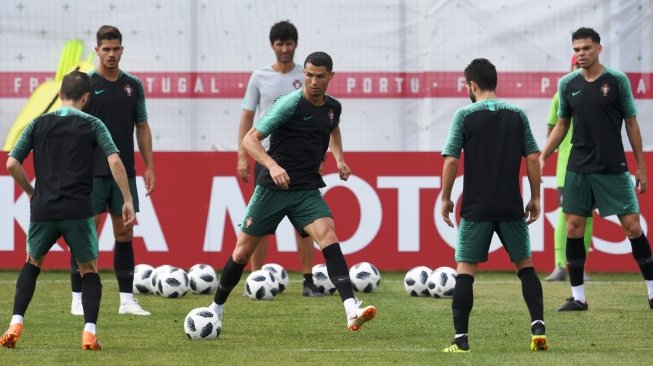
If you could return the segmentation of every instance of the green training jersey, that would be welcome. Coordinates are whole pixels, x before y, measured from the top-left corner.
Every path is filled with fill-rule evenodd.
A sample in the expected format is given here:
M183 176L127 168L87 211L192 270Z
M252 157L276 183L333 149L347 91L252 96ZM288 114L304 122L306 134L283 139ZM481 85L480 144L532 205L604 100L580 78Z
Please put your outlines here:
M564 187L565 174L567 169L567 164L572 145L571 144L571 137L573 133L573 120L570 124L568 132L558 147L558 153L556 169L556 187ZM558 119L559 98L559 94L556 92L552 100L547 121L547 127L554 128L557 123Z

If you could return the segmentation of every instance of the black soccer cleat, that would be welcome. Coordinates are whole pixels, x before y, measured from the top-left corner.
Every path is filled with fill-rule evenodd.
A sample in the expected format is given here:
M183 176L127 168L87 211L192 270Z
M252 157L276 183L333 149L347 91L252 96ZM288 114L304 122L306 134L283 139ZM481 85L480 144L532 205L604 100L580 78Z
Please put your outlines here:
M324 295L322 292L320 292L316 285L312 283L308 284L303 285L303 296L308 297L320 297Z
M558 312L571 311L587 311L588 309L588 305L586 302L584 303L577 300L573 297L571 297L566 299L566 303L561 306L557 309Z

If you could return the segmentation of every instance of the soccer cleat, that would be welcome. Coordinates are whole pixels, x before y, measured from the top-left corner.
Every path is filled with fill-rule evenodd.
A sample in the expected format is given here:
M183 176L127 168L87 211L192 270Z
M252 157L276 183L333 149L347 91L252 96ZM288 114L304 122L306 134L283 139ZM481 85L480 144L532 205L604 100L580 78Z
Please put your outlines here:
M73 301L71 304L71 314L77 316L82 316L84 315L83 306L81 302L79 302Z
M543 323L539 321L536 321L531 328L532 335L531 342L530 346L532 351L544 351L548 350L547 339L545 333L545 327Z
M551 274L546 277L545 276L545 281L565 281L566 279L566 274L565 269L559 266L556 266L554 270L551 273Z
M9 327L0 338L0 345L5 348L14 348L22 333L23 328L23 324L19 323L16 323L9 326Z
M584 303L577 300L573 297L571 297L566 299L566 303L561 306L557 309L558 312L571 311L587 311L588 309L588 305L586 302Z
M84 331L82 337L82 349L85 350L100 350L102 346L98 343L96 335L91 333L87 331Z
M460 337L454 338L454 339L451 343L451 345L443 349L443 352L448 353L465 353L470 352L468 341L468 336L465 335Z
M348 317L348 329L351 331L358 331L362 325L368 321L372 320L376 314L376 308L370 305L366 307L357 309L355 317ZM357 305L362 304L362 301L356 299Z
M311 283L303 286L303 296L308 297L319 297L323 296L323 293L318 290L315 284Z
M131 315L148 316L152 314L145 310L138 304L138 300L134 298L133 301L126 302L121 304L119 308L119 314L124 315L129 314L127 315Z

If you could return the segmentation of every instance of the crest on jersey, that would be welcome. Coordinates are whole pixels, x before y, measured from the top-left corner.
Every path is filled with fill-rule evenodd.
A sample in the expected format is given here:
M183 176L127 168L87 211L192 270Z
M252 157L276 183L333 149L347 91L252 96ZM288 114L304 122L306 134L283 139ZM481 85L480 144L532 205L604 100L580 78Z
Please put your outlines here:
M329 109L328 112L329 124L332 125L333 125L334 121L334 111L333 109Z
M132 92L133 90L130 85L126 84L125 84L124 88L123 88L125 92L127 95L128 96L132 96Z
M292 84L295 89L300 89L302 87L302 83L301 80L297 79L296 79L294 80L293 80Z
M253 219L252 217L248 217L245 222L245 228L246 228L250 227L253 223Z
M610 90L610 88L608 84L602 84L600 89L602 94L604 97L607 96Z

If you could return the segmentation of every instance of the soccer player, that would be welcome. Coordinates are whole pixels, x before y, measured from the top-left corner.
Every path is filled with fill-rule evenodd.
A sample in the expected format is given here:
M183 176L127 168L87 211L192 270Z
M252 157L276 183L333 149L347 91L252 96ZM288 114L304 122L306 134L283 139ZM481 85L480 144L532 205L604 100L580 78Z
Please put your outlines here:
M138 147L146 167L143 175L148 196L154 190L155 182L152 148L152 137L147 118L143 86L138 78L121 70L119 66L123 50L121 33L117 28L109 25L102 25L96 33L97 42L96 53L99 59L99 66L90 73L93 84L93 91L84 111L99 118L107 127L114 141L122 153L122 157L127 173L135 210L139 211L139 204L135 178L133 137L135 128ZM120 300L119 314L151 315L141 307L133 295L134 251L132 246L133 226L123 227L120 211L122 204L122 198L99 149L94 152L93 207L96 225L99 225L102 214L108 211L111 218L115 240L114 255L114 270L118 284ZM81 300L81 280L76 265L71 257L71 273L72 295L71 314L82 315Z
M294 55L298 40L298 33L296 27L288 21L282 21L273 25L270 30L269 37L271 47L276 57L275 63L257 70L251 75L242 105L238 137L238 156L237 171L238 175L244 182L248 182L250 173L249 158L242 144L243 138L252 127L255 116L260 119L274 101L279 97L301 88L304 76L302 67L294 63ZM300 257L303 275L303 295L313 297L323 296L314 285L312 274L313 256L314 252L313 241L310 237L303 237L295 231L298 252ZM268 237L264 235L250 259L251 271L260 270L267 254L268 242ZM256 178L264 168L256 162L254 172ZM269 148L269 139L265 138L262 142L265 149Z
M636 189L641 195L647 191L647 178L640 130L637 119L637 111L628 78L624 73L602 65L599 60L602 47L599 34L594 29L581 27L572 34L572 46L581 68L563 77L559 82L558 90L560 101L558 122L548 138L539 160L542 168L546 160L559 145L569 130L572 117L574 126L571 139L572 145L564 184L565 194L562 211L566 214L567 242L566 254L572 295L557 311L588 311L584 285L583 274L586 256L583 240L587 218L592 216L593 208L597 208L601 216L617 215L622 227L631 243L633 257L638 264L647 286L649 307L653 310L653 261L649 242L641 227L639 220L639 207L636 195ZM627 134L637 163L635 174L635 186L631 181L621 136L621 131L624 120Z
M535 272L531 259L530 239L527 225L537 220L540 214L540 171L538 161L538 148L531 131L527 116L522 109L496 99L497 74L495 66L487 59L475 59L464 70L467 90L472 104L458 110L455 114L442 154L445 158L442 176L443 183L441 213L444 221L452 228L453 224L449 216L455 209L450 195L457 174L460 152L464 150L464 178L461 211L461 220L455 252L457 275L452 304L452 309L455 337L451 344L444 352L469 352L468 332L469 318L473 304L473 284L478 264L487 261L489 248L493 233L497 233L510 257L521 283L522 293L531 317L531 351L548 350L543 317L543 295L541 283ZM525 156L528 179L530 184L531 197L525 207L520 192L520 169L523 155Z
M89 99L91 88L91 79L85 73L74 71L64 77L59 95L62 101L62 107L56 111L42 115L31 122L25 129L16 145L9 154L6 167L14 179L30 199L30 222L27 237L27 259L17 279L12 319L9 328L0 338L0 344L6 348L14 348L22 333L24 315L33 296L41 266L48 252L59 237L63 236L79 267L82 285L82 303L85 323L82 335L82 349L98 351L101 347L96 338L96 326L100 305L102 286L97 270L98 243L91 200L91 193L93 181L93 150L99 149L107 162L122 196L121 219L120 224L127 227L133 225L134 215L132 197L128 187L126 172L108 130L99 119L80 111ZM36 186L31 185L21 164L33 149Z
M347 264L340 248L331 212L318 189L326 185L318 171L326 150L330 147L336 161L340 179L347 180L352 172L344 160L340 128L341 103L325 93L334 74L331 56L323 52L313 52L304 61L304 87L278 99L267 112L243 138L243 148L265 168L257 177L257 184L253 195L248 204L234 251L225 264L213 302L210 307L222 319L223 307L230 293L240 280L244 267L262 238L274 232L280 221L286 216L298 231L308 234L319 246L325 258L329 276L341 296L347 317L348 330L355 331L376 315L375 306L360 307L361 302L355 298ZM260 141L270 135L270 149L266 152Z
M562 205L565 175L571 147L571 131L566 136L558 148L558 153L556 169L556 184L559 202L558 216L554 232L554 244L555 262L554 269L549 276L544 279L547 281L566 281L566 220L562 210ZM550 134L558 120L557 114L559 106L559 95L556 91L551 103L547 123L547 136ZM593 226L593 219L590 215L587 220L587 223L584 235L584 241L586 253L588 253L592 238ZM573 72L579 68L575 53L571 59L571 71ZM585 271L583 280L587 281L591 279ZM573 121L570 125L570 130L573 130Z

